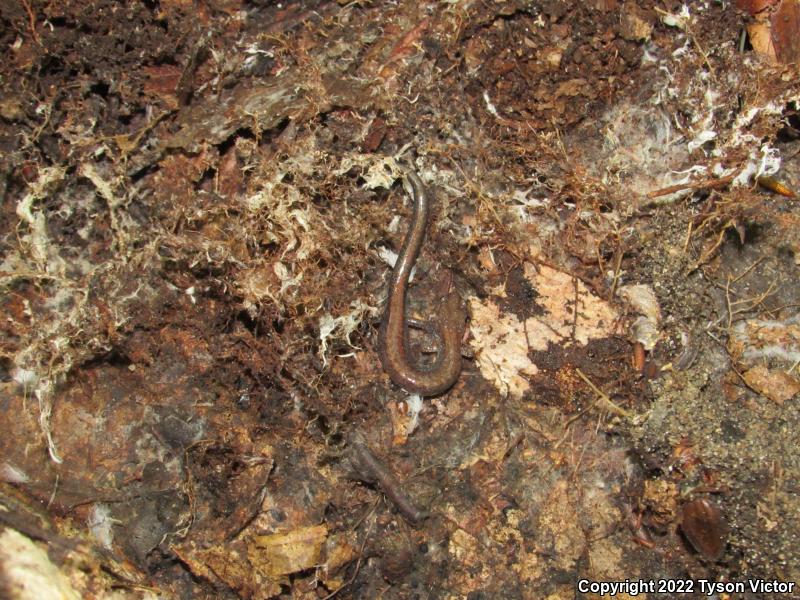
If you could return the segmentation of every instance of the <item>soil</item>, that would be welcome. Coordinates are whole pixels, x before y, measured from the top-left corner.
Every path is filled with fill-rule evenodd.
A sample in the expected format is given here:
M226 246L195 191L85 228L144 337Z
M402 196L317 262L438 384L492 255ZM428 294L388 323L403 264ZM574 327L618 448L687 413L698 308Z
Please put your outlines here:
M0 594L12 598L600 598L600 582L622 582L622 598L800 598L800 491L800 276L800 82L790 29L800 11L792 0L766 3L782 18L771 56L747 34L770 23L727 2L513 0L428 2L181 0L144 2L0 0L0 38L6 51L0 73L0 431ZM416 171L434 200L427 236L409 292L410 316L432 321L441 290L454 286L470 308L461 375L449 392L424 399L401 390L383 372L376 344L391 268L412 214L403 174ZM435 356L439 339L412 329L411 353Z

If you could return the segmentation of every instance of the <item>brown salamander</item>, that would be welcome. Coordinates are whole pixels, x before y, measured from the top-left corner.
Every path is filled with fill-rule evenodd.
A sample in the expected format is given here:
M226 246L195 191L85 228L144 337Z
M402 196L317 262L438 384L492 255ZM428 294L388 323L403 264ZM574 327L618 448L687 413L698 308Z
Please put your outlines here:
M429 198L421 181L416 174L409 172L407 178L413 194L414 204L412 220L392 274L387 303L379 334L379 351L383 367L394 383L408 391L425 396L437 395L449 389L458 378L461 368L461 342L465 328L466 312L460 297L452 288L442 300L438 320L433 321L431 329L437 334L441 347L434 363L426 367L414 365L409 360L407 322L405 315L405 300L409 277L424 240L430 206Z

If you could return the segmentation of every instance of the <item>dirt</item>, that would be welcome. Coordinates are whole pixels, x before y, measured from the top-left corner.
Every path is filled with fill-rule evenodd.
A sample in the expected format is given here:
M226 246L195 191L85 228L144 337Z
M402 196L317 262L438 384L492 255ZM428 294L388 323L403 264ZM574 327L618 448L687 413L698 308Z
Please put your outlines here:
M616 597L797 598L800 579L798 407L800 400L800 236L800 88L791 32L793 1L755 4L719 2L522 1L417 3L218 1L129 3L0 1L0 35L7 58L0 67L0 429L0 591L12 598L505 598L597 598L588 582L654 582ZM408 296L414 317L431 318L432 297L451 281L470 307L462 371L453 389L424 400L397 388L382 370L376 345L390 271L412 213L403 177L406 170L416 170L434 199L426 240ZM434 354L438 339L413 331L412 346ZM770 15L783 15L768 54ZM782 582L776 591L750 588L759 580Z

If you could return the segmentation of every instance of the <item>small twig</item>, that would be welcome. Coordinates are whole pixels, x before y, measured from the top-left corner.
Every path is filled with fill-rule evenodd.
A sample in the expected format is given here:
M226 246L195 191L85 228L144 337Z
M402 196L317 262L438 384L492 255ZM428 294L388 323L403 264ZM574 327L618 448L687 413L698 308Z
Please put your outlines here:
M597 397L593 403L584 410L571 417L563 426L564 432L562 436L554 443L553 448L556 449L564 442L569 434L569 429L573 423L594 409L598 404L603 403L608 411L630 419L633 415L613 402L609 397L598 388L582 373L580 369L575 370L583 380L595 393Z
M194 78L200 62L203 58L207 50L212 33L208 31L197 40L195 41L176 87L176 93L180 106L184 106L188 105L193 93Z
M627 418L632 418L632 413L615 404L612 400L584 375L581 370L576 368L576 372L581 378L595 393L605 406L606 409L620 416Z
M748 32L746 27L741 27L740 33L738 42L737 51L741 54L745 52L746 45Z
M730 220L721 230L716 240L712 245L689 270L690 273L695 271L703 265L710 259L723 243L726 232L728 228L732 223Z
M579 469L581 465L585 455L589 447L590 442L588 439L583 445L580 453L575 463L570 479L575 479ZM595 427L595 435L597 435L599 431L601 423L601 417L599 414L597 420Z
M741 381L746 388L758 395L762 395L760 392L748 383L743 374L734 366L734 362L728 349L726 344L716 336L707 328L705 332L720 348L727 356L730 362L730 369Z
M710 62L708 55L700 44L690 26L689 19L676 15L670 13L660 8L656 7L657 12L664 16L669 16L679 21L683 25L678 27L685 32L695 46L697 50L703 58L705 64L709 71L709 75L712 80L716 81L716 77L714 75L714 70Z
M461 166L450 156L448 156L449 160L460 173L467 187L472 189L473 192L477 195L481 208L488 208L491 214L499 225L502 225L502 220L496 210L493 203L489 202L483 202L485 197L481 187L470 178Z
M569 419L567 421L564 425L564 432L560 438L552 445L554 450L558 449L561 445L567 438L570 432L570 428L573 423L578 420L595 407L599 401L598 397L587 409L578 413Z
M692 221L689 221L687 232L683 248L683 253L685 254L687 252L691 239L694 225Z
M682 191L687 190L710 189L714 189L728 185L735 177L731 175L726 177L705 179L703 180L678 184L652 191L647 194L647 199L652 199Z
M525 438L524 434L521 432L515 435L507 444L507 448L502 457L502 461L506 461L516 447L522 443Z
M364 549L369 538L375 523L374 518L370 522L369 527L365 535L359 551L359 555L354 572L351 578L329 594L322 598L322 600L328 600L334 597L341 591L354 582L359 572L363 557Z
M739 274L733 277L728 274L729 280L725 285L713 279L713 277L708 273L704 272L704 274L712 284L715 287L723 291L727 289L729 285L737 282L746 276L758 265L766 259L762 257L753 262L750 266L745 269ZM731 290L732 296L738 296L735 290Z
M725 294L726 304L728 315L728 321L726 330L730 331L732 325L733 319L733 310L731 305L730 292L730 287L731 281L729 278L725 287Z
M767 290L755 296L730 302L729 285L726 285L726 300L729 314L728 323L728 331L733 323L733 317L739 314L750 312L755 309L764 302L767 298L773 294L777 285L772 281ZM734 308L740 305L744 306L741 308Z
M614 274L611 288L610 297L614 298L617 288L620 276L621 268L624 252L622 248L619 245L615 256Z
M29 0L20 0L28 15L29 19L29 26L32 36L34 40L38 45L42 46L41 41L36 31L35 24L36 26L36 18L28 1Z
M57 472L53 488L53 489L48 501L47 505L47 509L49 509L55 500L58 488L60 478Z
M746 276L747 274L759 264L766 259L762 257L755 261L748 267L739 275L734 278L729 282L735 283Z
M413 524L417 523L427 517L427 513L418 509L403 491L401 483L373 454L360 432L354 431L350 436L348 444L351 450L352 464L356 468L359 479L372 483L377 483L386 495L394 504L398 510L407 520Z

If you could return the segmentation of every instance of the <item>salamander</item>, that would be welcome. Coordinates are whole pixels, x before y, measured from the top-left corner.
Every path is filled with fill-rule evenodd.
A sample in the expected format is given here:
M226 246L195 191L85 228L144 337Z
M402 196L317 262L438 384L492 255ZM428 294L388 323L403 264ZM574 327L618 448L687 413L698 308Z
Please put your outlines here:
M412 191L414 205L411 223L392 273L387 302L379 333L379 354L384 368L394 383L410 392L426 396L438 395L449 389L457 380L461 370L461 342L465 329L466 313L464 305L458 293L451 287L446 296L440 300L438 319L431 321L430 327L438 337L441 345L436 361L429 366L414 365L409 359L408 322L405 316L406 295L409 277L424 240L430 208L429 197L419 177L414 173L408 172L406 176Z

